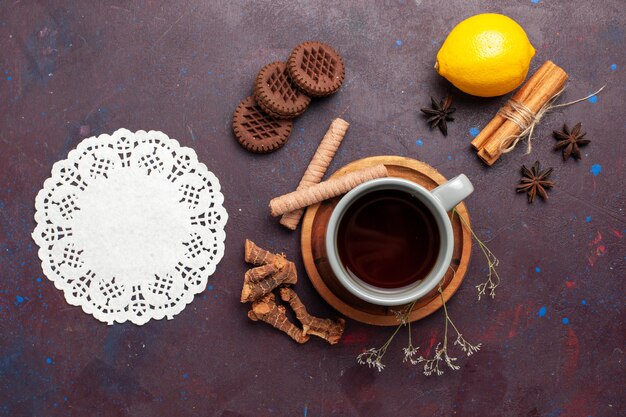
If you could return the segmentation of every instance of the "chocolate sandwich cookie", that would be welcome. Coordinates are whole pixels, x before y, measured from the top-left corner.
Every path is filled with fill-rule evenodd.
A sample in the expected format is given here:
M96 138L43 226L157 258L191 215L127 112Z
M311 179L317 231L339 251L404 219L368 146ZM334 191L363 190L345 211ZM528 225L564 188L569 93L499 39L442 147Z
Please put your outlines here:
M327 45L316 41L302 43L295 47L290 56L287 63L287 67L291 78L297 86L307 94L311 96L324 96L332 94L338 90L342 84L345 76L345 69L343 61L341 57L334 49Z
M276 118L285 119L290 119L299 115L305 111L309 104L311 99L301 91L298 88L291 80L288 72L286 63L282 62L274 62L263 67L257 76L254 85L254 96L258 105L269 115Z
M233 120L233 130L238 141L246 150L256 153L267 153L272 152L282 147L287 140L290 134L293 125L291 120L283 120L275 119L265 114L255 101L251 95L240 102L234 113Z

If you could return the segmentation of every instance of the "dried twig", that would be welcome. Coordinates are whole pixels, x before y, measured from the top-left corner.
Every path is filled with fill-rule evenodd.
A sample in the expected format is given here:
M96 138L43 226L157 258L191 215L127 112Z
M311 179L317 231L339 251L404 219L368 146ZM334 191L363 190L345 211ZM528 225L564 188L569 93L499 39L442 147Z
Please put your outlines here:
M499 260L480 238L479 239L465 219L454 208L451 215L451 219L453 219L454 215L458 215L463 224L470 232L475 241L477 242L487 261L488 267L488 272L486 281L476 286L478 293L478 299L480 300L482 296L487 295L494 299L496 294L495 290L500 285L501 281L500 277L496 269L499 263Z
M423 371L424 375L429 376L433 374L442 375L444 372L440 365L443 361L451 370L457 370L461 368L456 363L457 357L451 357L448 352L448 331L449 325L456 331L457 337L453 345L458 345L461 349L468 357L479 350L482 344L473 345L466 341L450 317L447 308L441 285L438 290L440 295L444 311L445 318L444 337L443 343L439 342L435 348L435 353L432 359L427 359L421 356L416 360L416 363L423 363ZM454 269L450 267L455 273Z

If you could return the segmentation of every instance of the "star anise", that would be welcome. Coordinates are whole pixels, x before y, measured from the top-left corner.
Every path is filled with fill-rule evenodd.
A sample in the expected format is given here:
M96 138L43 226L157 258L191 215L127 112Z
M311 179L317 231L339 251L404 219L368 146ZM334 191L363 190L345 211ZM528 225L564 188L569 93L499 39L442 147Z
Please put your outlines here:
M429 117L427 121L430 125L431 130L438 127L443 134L447 137L447 121L452 121L455 119L450 116L456 109L450 107L452 101L452 97L448 95L447 97L438 102L435 98L431 96L431 108L422 108L421 111Z
M516 188L516 192L526 192L528 196L528 203L533 203L536 195L539 195L542 199L547 200L548 196L546 190L553 187L554 182L548 179L554 168L549 168L545 170L541 170L539 162L537 160L530 169L523 165L521 169L522 177L520 183Z
M583 139L586 134L585 132L581 132L582 123L577 123L570 132L570 130L566 124L564 124L561 132L557 131L553 131L554 136L559 142L555 145L554 150L562 149L563 161L567 160L571 155L576 159L581 159L580 147L584 146L590 143L591 140Z

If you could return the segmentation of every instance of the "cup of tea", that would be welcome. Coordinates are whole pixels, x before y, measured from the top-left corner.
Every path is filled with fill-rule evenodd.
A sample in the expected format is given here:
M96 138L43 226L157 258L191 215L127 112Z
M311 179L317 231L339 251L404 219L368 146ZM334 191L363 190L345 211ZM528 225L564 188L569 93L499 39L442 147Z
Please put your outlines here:
M392 306L408 304L425 296L437 286L448 270L451 260L454 246L452 226L447 213L473 192L473 187L466 175L462 174L430 191L411 181L399 178L384 178L372 180L358 186L342 197L330 216L326 231L325 244L330 267L342 286L358 298L377 305Z

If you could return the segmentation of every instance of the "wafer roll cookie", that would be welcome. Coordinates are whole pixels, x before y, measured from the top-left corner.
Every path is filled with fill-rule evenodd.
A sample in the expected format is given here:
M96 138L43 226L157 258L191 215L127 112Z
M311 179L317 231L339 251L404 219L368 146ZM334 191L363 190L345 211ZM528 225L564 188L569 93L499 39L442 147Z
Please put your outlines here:
M298 191L307 188L320 182L332 160L346 133L350 124L341 118L337 118L332 121L328 130L324 136L306 170L296 190ZM284 214L281 218L280 223L291 230L295 230L303 214L304 209L300 209Z
M294 192L272 199L269 205L272 216L278 216L288 212L303 208L340 195L349 191L358 185L373 179L387 177L388 173L386 167L382 164L352 172L338 178L325 181L302 190Z

